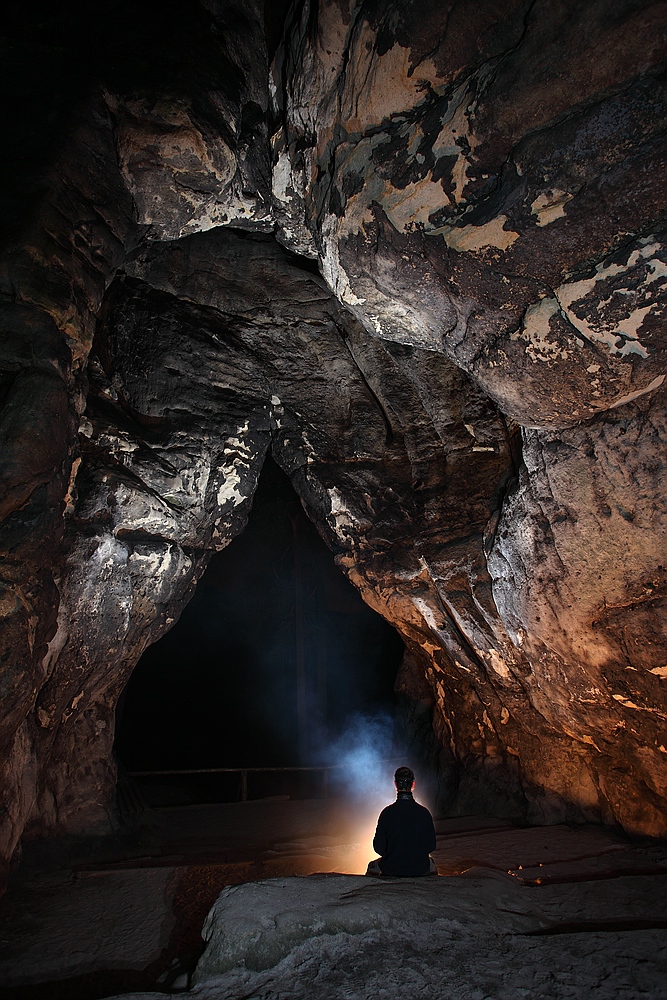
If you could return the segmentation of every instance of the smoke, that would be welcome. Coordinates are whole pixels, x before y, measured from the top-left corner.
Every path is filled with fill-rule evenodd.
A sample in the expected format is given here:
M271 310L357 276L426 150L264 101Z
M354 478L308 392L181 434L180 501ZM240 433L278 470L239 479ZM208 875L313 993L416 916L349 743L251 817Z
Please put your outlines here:
M339 736L330 742L322 754L322 760L329 765L329 791L339 804L336 810L339 827L347 831L339 850L332 860L336 871L363 874L369 861L376 857L372 844L378 815L382 808L395 799L393 780L395 768L404 762L397 757L398 749L395 742L393 718L385 713L364 714L356 713L350 716L344 729Z
M372 810L391 801L394 797L393 774L399 763L395 744L393 719L386 713L369 715L358 713L351 716L345 729L329 746L326 756L333 769L329 772L331 789L334 794L340 795L354 803L356 808L364 805L364 811Z

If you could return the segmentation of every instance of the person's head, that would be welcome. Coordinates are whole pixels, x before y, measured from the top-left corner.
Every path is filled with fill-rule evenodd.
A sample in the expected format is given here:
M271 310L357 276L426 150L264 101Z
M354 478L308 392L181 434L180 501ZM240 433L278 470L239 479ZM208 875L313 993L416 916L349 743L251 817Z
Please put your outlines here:
M394 778L396 788L398 792L410 792L414 789L415 783L415 777L413 772L408 766L402 766L396 770Z

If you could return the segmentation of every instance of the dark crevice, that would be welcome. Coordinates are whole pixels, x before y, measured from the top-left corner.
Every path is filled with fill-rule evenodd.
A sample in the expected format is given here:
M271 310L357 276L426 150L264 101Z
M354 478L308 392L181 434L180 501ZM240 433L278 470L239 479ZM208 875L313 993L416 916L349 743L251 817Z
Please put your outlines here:
M522 936L548 936L566 934L599 933L618 933L649 930L658 930L667 929L667 920L658 921L646 919L629 920L592 921L570 922L554 925L546 928L525 932Z
M345 347L367 390L376 404L382 417L385 427L385 442L388 447L394 442L395 432L389 415L382 401L370 384L363 370L358 361L350 343L349 338L345 329L336 324L336 327L341 337L341 340Z
M294 5L292 0L264 0L264 11L265 33L268 61L270 65L285 36L288 25L288 18L294 6L299 6L299 4Z
M296 253L290 250L276 240L276 245L280 247L281 252L285 259L292 266L317 277L321 280L322 287L326 288L323 280L321 276L319 261Z

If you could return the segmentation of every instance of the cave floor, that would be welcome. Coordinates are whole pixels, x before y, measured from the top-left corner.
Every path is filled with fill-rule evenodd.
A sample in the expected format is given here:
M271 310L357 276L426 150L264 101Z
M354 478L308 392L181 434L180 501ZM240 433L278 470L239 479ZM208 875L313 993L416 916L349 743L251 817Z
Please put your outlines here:
M372 822L359 822L356 811L337 800L261 800L252 802L149 810L133 833L111 838L82 838L28 843L0 907L0 1000L90 1000L133 991L175 992L187 986L188 978L202 951L201 927L210 908L224 886L271 878L335 871L361 874L371 853ZM652 912L638 919L632 888L667 876L667 849L662 845L633 841L597 827L517 827L490 817L464 817L437 821L438 845L435 855L439 874L499 878L535 888L578 882L584 895L590 883L621 878L628 901L627 914L615 913L615 929L665 931L667 922ZM601 930L590 922L578 932Z

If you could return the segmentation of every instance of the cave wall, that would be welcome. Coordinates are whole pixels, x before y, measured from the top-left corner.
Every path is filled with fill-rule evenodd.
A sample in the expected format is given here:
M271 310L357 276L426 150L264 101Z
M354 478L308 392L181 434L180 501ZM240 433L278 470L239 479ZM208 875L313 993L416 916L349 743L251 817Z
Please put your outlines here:
M211 555L243 529L263 459L269 450L288 474L339 565L369 603L397 627L409 650L398 687L433 719L447 809L465 811L487 804L528 820L599 819L654 836L667 833L665 446L665 18L663 5L639 0L428 4L304 0L284 9L285 33L266 32L261 3L203 2L130 11L96 36L99 53L73 98L71 76L47 140L15 155L15 201L2 259L1 454L2 678L0 847L7 859L23 832L85 831L109 825L115 775L111 752L115 703L141 651L176 620ZM36 26L12 27L15 52L49 49Z

